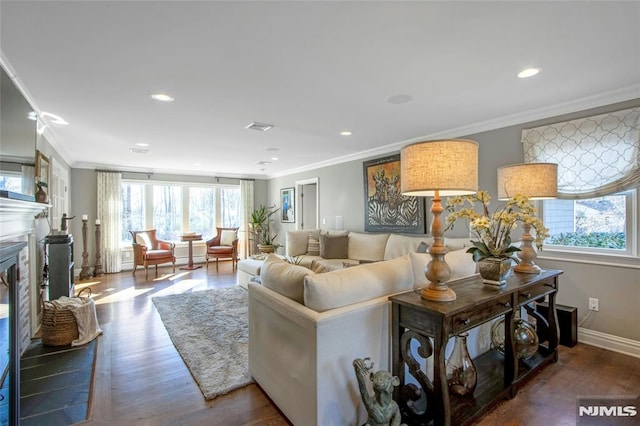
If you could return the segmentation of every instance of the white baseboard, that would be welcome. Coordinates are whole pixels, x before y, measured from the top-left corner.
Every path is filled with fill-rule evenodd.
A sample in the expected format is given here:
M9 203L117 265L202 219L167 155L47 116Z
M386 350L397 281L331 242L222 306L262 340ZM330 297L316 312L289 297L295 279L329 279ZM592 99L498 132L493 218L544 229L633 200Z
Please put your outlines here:
M579 327L578 330L578 341L581 343L587 344L638 358L640 358L640 341L625 338L596 331Z

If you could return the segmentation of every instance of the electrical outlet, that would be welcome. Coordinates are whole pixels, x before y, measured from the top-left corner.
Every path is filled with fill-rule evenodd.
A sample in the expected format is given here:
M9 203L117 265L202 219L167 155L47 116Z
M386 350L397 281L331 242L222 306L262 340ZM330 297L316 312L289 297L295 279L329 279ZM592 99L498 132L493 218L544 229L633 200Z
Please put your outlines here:
M599 299L595 298L589 298L589 310L594 311L599 311Z

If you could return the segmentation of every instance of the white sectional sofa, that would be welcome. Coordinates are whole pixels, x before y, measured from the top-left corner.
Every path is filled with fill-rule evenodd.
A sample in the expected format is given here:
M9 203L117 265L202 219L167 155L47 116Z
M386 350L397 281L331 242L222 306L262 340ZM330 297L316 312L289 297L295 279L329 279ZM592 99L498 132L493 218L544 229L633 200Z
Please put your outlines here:
M352 363L355 358L370 357L376 370L390 370L390 337L391 321L389 295L412 290L427 285L424 270L430 258L428 254L414 252L422 242L430 243L430 237L412 237L384 234L348 233L348 256L344 259L328 259L333 266L329 272L316 273L307 267L289 263L274 254L267 258L260 270L262 284L249 282L249 365L252 376L292 423L298 426L315 425L362 425L366 419L366 412L362 404ZM464 247L470 244L468 239L444 240L450 251L446 257L454 279L475 273L475 265ZM321 262L327 260L318 256L311 261ZM295 251L288 248L286 254L295 255ZM356 266L348 265L361 261L367 262ZM301 262L311 266L308 259Z

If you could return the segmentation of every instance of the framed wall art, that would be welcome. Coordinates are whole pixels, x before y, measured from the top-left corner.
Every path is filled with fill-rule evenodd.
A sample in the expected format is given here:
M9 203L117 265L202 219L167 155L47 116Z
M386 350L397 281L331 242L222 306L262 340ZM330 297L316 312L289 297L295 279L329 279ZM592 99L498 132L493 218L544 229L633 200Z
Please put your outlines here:
M364 181L364 220L366 232L384 232L426 234L425 202L424 197L402 196L401 189L400 154L396 154L381 158L367 161L363 163Z
M292 188L285 188L280 190L281 204L281 222L287 223L291 223L295 222L294 190L293 186Z

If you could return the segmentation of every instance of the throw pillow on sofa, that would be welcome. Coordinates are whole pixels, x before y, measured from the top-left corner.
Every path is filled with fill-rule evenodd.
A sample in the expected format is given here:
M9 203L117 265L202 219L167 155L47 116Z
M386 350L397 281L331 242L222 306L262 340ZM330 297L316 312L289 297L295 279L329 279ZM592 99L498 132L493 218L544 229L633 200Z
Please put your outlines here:
M320 236L320 256L326 259L344 259L348 258L348 251L349 235L335 235L322 233Z
M263 264L261 270L261 277L262 285L282 295L302 304L304 301L304 277L310 274L315 274L311 270L302 266L292 264L287 262L274 254L269 254Z
M320 236L320 229L315 229L309 231L307 246L307 254L311 256L320 256L320 244L319 240Z

